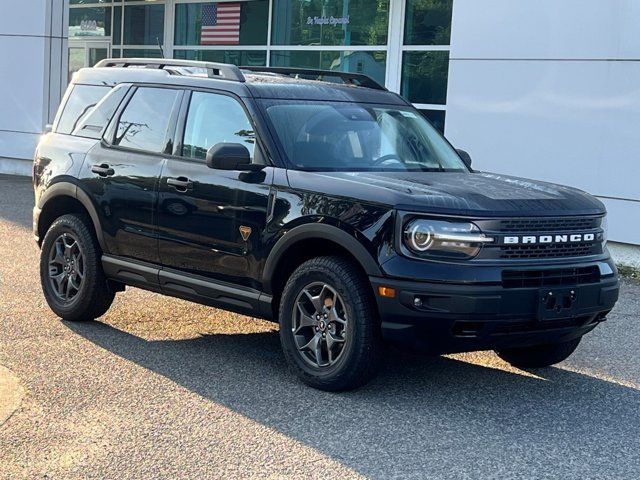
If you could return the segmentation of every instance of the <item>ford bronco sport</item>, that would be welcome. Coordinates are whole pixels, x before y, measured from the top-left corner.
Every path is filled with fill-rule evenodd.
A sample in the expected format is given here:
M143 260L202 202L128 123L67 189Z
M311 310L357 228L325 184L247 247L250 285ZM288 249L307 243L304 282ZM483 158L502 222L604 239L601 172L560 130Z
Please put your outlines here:
M362 385L375 374L383 341L408 342L438 354L490 349L517 367L544 367L564 360L577 348L582 336L602 322L618 298L618 275L606 247L605 208L599 200L577 189L472 170L469 154L454 149L407 101L363 75L299 69L251 67L179 60L114 59L77 72L67 91L51 132L44 136L36 150L33 174L36 202L32 225L41 250L40 274L44 295L53 312L67 321L93 320L108 311L116 293L132 286L252 316L279 322L282 347L289 366L305 383L324 390L344 390Z

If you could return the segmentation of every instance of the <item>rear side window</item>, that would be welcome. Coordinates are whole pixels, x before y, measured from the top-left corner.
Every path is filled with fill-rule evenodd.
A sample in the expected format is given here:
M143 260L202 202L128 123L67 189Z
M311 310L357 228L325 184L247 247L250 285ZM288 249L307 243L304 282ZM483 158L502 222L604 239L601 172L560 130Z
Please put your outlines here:
M164 151L167 145L167 135L173 109L180 91L170 89L149 87L142 87L137 89L121 115L119 119L113 144L128 148L156 153L160 153Z
M111 90L109 86L75 85L65 106L57 126L56 132L66 134L70 134L99 101Z
M189 158L204 159L209 148L219 143L241 143L245 145L253 158L255 135L253 128L242 106L234 99L226 95L198 92L193 92L190 103L183 140L182 155Z
M97 139L101 138L109 122L129 89L128 85L121 85L114 88L91 109L90 112L81 119L72 133L73 135Z

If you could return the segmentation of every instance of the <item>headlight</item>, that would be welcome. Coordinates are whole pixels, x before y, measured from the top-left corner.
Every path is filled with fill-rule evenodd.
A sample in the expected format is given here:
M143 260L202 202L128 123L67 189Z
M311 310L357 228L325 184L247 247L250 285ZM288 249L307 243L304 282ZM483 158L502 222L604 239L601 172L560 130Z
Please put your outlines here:
M415 219L408 222L404 228L404 243L413 253L422 256L437 258L450 258L467 259L475 257L479 252L483 244L493 242L493 238L485 236L475 224L468 222L449 221L426 219Z
M606 246L608 238L608 220L606 215L602 218L601 227L603 231L602 236L602 241L603 247Z

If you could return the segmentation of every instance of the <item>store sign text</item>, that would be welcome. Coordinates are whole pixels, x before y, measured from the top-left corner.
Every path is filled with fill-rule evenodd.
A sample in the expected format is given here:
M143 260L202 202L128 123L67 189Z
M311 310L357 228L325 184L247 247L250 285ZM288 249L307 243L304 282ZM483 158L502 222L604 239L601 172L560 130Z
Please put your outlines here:
M329 25L333 26L340 25L346 25L350 23L350 16L343 17L323 16L317 16L311 17L310 15L307 19L307 25Z

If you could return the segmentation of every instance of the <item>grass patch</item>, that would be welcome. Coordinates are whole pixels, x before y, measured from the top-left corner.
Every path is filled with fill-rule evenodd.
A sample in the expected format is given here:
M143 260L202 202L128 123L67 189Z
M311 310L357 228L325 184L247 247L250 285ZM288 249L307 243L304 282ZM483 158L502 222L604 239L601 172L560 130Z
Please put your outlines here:
M617 265L617 268L620 276L625 278L640 279L640 269L639 269L635 267L624 265Z

